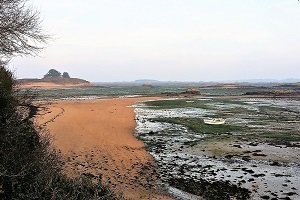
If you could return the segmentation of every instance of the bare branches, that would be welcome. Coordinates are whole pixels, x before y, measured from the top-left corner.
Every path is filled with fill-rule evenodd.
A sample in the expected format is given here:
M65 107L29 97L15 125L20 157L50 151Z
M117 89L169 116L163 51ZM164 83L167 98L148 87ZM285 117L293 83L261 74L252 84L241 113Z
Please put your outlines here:
M51 138L45 130L37 127L31 119L23 113L24 111L23 107L33 106L31 96L25 93L18 92L15 87L16 82L12 72L6 68L6 61L16 55L20 55L35 54L41 49L40 45L46 43L47 37L42 33L38 12L32 10L25 5L28 0L0 0L0 199L105 199L114 199L109 189L100 185L100 180L96 184L92 178L84 176L74 180L69 178L63 174L63 161L60 156L51 145Z
M26 4L26 0L0 0L0 59L7 58L17 55L31 55L36 53L43 48L41 45L46 43L48 36L43 34L41 29L40 22L39 13L36 11L27 7Z

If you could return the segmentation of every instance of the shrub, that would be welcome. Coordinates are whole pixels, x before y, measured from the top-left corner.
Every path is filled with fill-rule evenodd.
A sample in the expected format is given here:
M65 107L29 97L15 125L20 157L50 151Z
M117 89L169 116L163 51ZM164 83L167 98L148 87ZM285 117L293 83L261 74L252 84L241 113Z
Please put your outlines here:
M22 106L28 106L32 103L26 97L18 95L15 85L15 80L11 72L1 65L0 70L0 199L55 199L72 199L76 200L87 199L115 199L116 197L111 193L109 189L101 184L101 179L97 177L83 175L74 179L69 178L62 172L63 166L63 161L61 157L51 145L51 138L47 131L37 128L28 115L26 115L27 111L19 108Z

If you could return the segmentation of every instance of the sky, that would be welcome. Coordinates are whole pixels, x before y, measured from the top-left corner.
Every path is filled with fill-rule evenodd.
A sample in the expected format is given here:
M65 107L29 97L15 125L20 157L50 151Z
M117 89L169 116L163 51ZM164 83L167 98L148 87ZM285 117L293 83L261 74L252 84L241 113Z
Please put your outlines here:
M142 79L152 79L170 81L210 81L256 79L275 79L300 78L300 3L296 0L132 0L30 0L30 5L39 11L45 32L52 36L45 48L37 57L22 57L14 58L10 64L10 68L14 70L18 78L41 78L49 69L54 68L62 72L67 71L73 77L83 78L94 82L127 81Z

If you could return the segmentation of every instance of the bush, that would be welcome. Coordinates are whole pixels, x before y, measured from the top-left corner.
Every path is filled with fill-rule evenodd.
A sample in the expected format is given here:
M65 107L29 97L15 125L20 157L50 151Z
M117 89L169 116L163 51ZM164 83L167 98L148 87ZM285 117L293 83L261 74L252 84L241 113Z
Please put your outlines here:
M54 69L50 69L47 74L44 75L44 79L51 78L49 79L54 78L54 79L57 78L62 78L62 77L61 73Z
M63 72L62 77L65 78L69 79L70 77L70 76L67 72Z
M63 161L59 154L51 147L51 138L47 132L36 127L25 110L19 108L32 105L26 96L20 96L15 88L15 80L11 72L4 67L0 65L0 199L27 199L72 199L76 200L85 199L114 199L116 198L107 187L102 186L101 181L98 177L83 175L75 179L69 178L62 173L63 165Z

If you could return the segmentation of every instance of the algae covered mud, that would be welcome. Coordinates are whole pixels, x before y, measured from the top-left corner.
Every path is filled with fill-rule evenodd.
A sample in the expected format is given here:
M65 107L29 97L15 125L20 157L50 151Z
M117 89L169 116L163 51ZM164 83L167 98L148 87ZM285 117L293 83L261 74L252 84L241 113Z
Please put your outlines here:
M112 85L98 87L59 89L44 90L38 89L39 99L77 99L134 96L156 96L169 99L135 104L136 119L137 123L136 134L145 143L148 150L156 161L158 168L159 183L172 195L180 199L211 199L215 200L222 199L300 199L300 157L299 153L300 143L300 102L299 97L264 98L242 95L254 90L259 92L260 88L230 88L226 89L200 88L201 97L183 94L190 86L185 85L144 87L140 86L120 86ZM204 123L204 119L218 118L227 119L224 125L211 125Z
M206 97L208 98L172 99L146 102L135 105L136 118L137 124L136 135L144 141L149 151L156 160L160 173L160 179L169 192L180 199L234 199L300 199L300 103L299 99L250 98L216 97ZM202 120L209 117L222 118L226 119L226 123L222 125L207 125Z
M51 89L47 88L35 88L31 90L37 94L38 98L43 99L68 99L73 98L77 99L82 98L96 98L107 97L130 96L135 95L140 96L149 95L172 94L179 94L191 88L196 87L196 88L200 87L200 84L180 84L162 85L146 86L131 84L127 85L117 84L103 84L99 85L95 84L96 85L88 87L54 88ZM259 87L247 86L249 87L237 88L221 88L217 89L213 88L201 88L201 95L241 95L248 92L259 91L264 90Z

